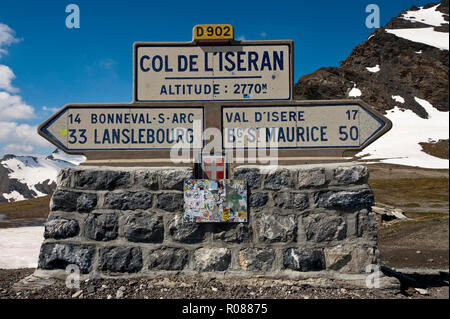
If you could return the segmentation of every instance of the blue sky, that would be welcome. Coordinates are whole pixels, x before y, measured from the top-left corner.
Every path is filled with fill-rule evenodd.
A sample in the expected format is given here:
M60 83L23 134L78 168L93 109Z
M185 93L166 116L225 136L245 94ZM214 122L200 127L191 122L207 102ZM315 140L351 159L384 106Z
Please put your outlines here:
M341 1L326 0L314 1L262 1L214 1L148 1L138 0L116 1L91 0L61 1L1 0L0 5L0 156L6 153L47 153L55 149L34 133L36 126L52 114L54 110L68 103L111 102L130 102L132 98L132 44L136 41L191 41L193 25L207 23L228 23L233 25L236 39L255 40L268 40L289 39L294 40L295 64L295 82L301 76L326 66L336 66L350 54L354 46L365 40L373 30L365 26L367 4L375 3L380 7L380 21L381 27L401 11L409 8L413 5L421 6L431 1L414 0L376 1L351 0ZM67 29L65 23L67 15L64 8L72 2L80 6L80 29Z

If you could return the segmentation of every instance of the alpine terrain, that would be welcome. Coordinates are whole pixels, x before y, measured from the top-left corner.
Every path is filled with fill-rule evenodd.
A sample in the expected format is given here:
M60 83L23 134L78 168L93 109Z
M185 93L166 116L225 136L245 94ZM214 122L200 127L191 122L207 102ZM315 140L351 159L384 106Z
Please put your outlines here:
M439 3L433 3L420 7L414 6L390 20L385 27L376 29L364 42L356 46L348 57L340 63L340 67L325 67L301 77L295 87L294 95L295 99L324 99L357 98L362 99L387 116L393 123L393 129L361 152L358 157L372 160L376 159L382 162L432 168L448 168L449 87L448 83L449 63L449 0L444 0Z
M56 185L56 177L59 169L70 167L77 165L84 160L84 156L71 156L67 155L61 151L55 150L51 155L47 156L42 155L24 156L18 156L10 154L6 154L0 161L0 202L10 202L33 198L47 195L52 193Z

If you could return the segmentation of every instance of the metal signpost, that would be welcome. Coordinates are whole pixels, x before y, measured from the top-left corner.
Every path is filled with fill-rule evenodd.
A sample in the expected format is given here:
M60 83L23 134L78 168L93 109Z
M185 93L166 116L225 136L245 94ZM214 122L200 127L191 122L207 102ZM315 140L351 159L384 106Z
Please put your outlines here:
M84 154L87 158L85 165L101 164L126 166L135 165L191 165L200 160L202 149L211 142L215 143L214 155L226 152L231 162L255 163L251 150L259 148L276 150L277 163L300 163L313 160L334 161L356 154L390 129L393 123L360 100L308 101L293 101L293 42L288 40L278 41L234 41L234 31L231 25L196 25L193 30L193 42L159 43L136 42L133 47L133 102L113 104L68 104L39 126L38 132L57 147L70 154ZM204 129L215 129L221 134L220 138L204 135Z

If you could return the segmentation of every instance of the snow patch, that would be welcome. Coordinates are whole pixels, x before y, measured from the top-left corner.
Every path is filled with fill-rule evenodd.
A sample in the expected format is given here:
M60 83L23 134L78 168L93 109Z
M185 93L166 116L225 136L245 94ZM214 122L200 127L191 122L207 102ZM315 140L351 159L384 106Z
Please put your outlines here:
M37 266L41 243L44 239L43 236L44 228L42 225L37 227L25 227L0 229L0 269L37 268Z
M427 101L416 97L415 100L425 109L429 116L428 119L421 118L412 111L408 109L401 109L397 107L389 111L386 116L394 123L392 129L361 152L356 156L363 156L363 160L370 159L381 159L381 162L386 163L432 168L449 169L449 160L439 158L429 155L422 151L422 147L417 143L449 138L449 112L441 112L435 108Z
M378 64L376 66L372 67L366 67L366 69L370 72L375 73L380 71L380 68Z
M71 163L75 165L79 165L80 164L86 160L86 157L81 155L76 155L78 156L73 155L69 155L64 152L57 149L51 154L52 159L61 160Z
M2 194L5 199L9 202L11 198L13 200L11 201L16 201L25 200L24 196L15 190L13 190L13 191L8 194L9 193L4 193Z
M358 97L362 95L362 93L356 86L354 87L350 90L350 91L348 95L350 96L348 97Z
M418 22L434 26L440 26L441 24L445 24L449 23L444 19L445 14L439 11L436 11L436 9L440 4L435 5L435 6L425 9L422 7L415 11L409 11L402 15L401 18L414 22Z
M438 48L442 50L449 50L449 34L447 33L434 31L433 27L428 28L420 28L398 29L385 29L386 32L393 34L398 37L406 39L410 41L421 43Z
M47 196L36 189L35 185L43 182L47 180L55 181L59 170L64 168L73 167L74 164L61 160L53 160L46 158L42 155L37 155L33 156L15 156L0 162L0 164L11 172L7 175L12 179L16 179L20 182L28 186L29 189L33 191L39 196Z
M404 98L398 95L394 96L392 96L392 99L396 101L396 102L403 103L405 102Z

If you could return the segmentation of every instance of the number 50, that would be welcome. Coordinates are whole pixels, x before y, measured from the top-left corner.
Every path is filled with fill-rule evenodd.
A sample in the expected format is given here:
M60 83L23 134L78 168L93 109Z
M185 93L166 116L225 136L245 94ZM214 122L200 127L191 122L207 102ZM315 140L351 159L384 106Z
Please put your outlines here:
M346 141L350 137L351 140L354 141L358 139L359 138L359 134L358 127L354 126L352 126L349 128L346 126L339 126L339 131L340 137L338 138L342 141Z

